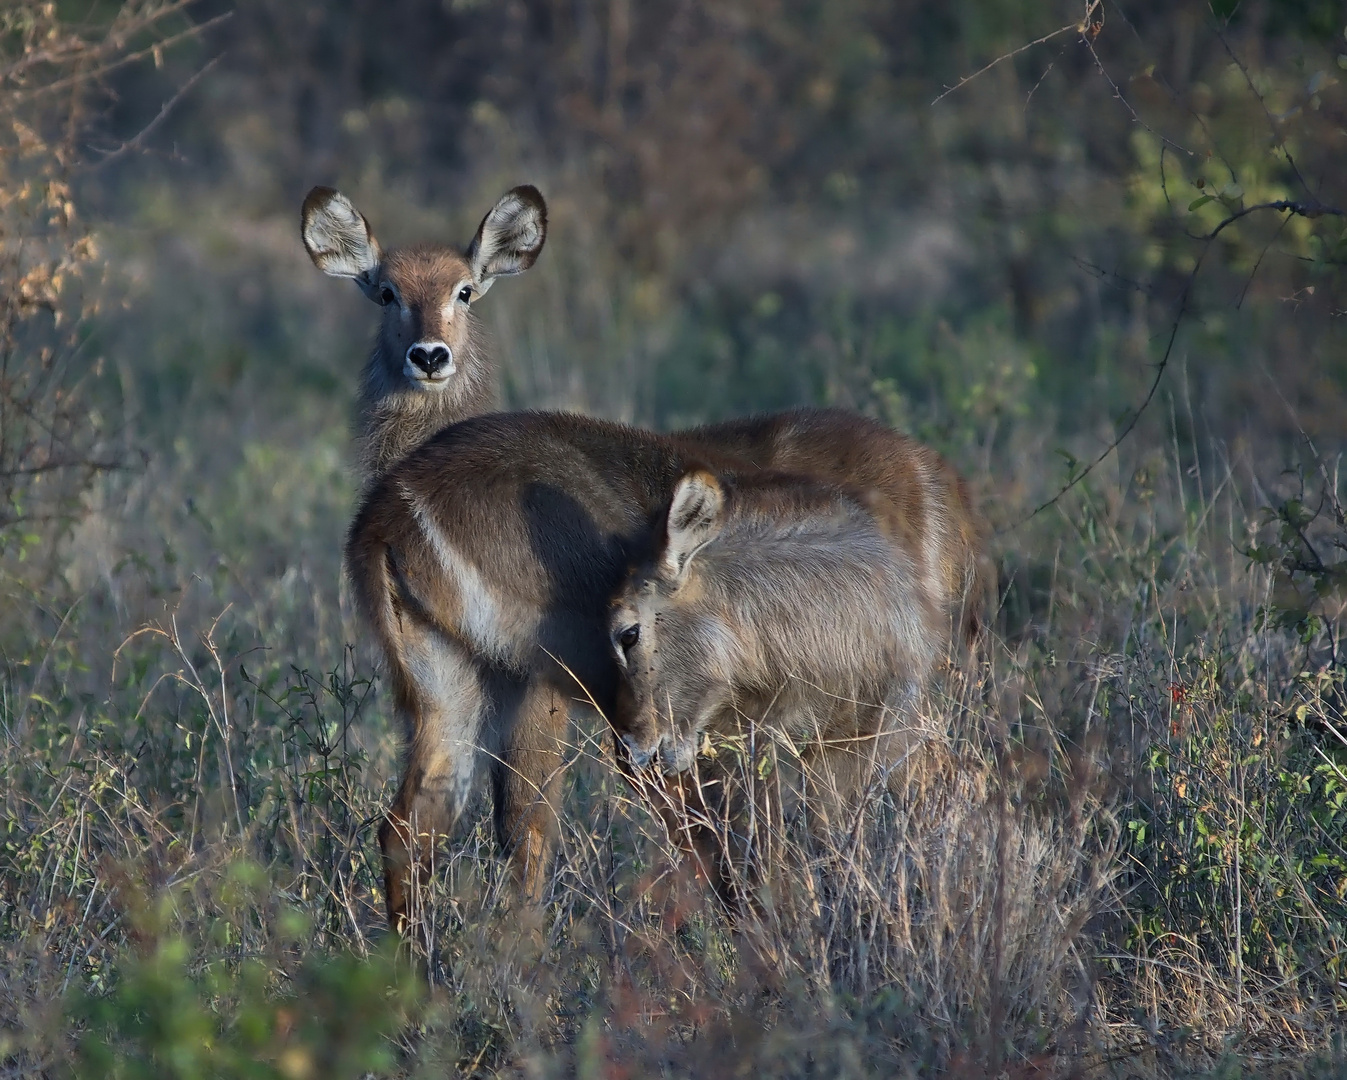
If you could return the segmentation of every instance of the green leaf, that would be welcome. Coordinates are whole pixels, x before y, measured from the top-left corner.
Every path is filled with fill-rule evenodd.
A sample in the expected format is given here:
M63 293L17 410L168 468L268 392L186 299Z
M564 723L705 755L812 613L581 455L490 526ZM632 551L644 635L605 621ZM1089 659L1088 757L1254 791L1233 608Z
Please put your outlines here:
M1214 200L1215 196L1209 194L1205 194L1191 202L1188 206L1188 211L1191 212L1196 210L1202 206Z

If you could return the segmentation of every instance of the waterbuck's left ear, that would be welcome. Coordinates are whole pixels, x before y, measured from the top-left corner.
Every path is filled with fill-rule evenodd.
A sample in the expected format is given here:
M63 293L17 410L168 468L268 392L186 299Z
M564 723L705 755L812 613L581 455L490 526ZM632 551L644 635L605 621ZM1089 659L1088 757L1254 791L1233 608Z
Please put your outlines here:
M710 472L696 468L684 475L676 486L667 515L665 542L660 561L661 572L666 578L675 579L683 575L694 555L719 535L723 527L725 494L720 482Z
M496 277L522 273L534 264L545 242L547 227L547 211L544 199L536 188L525 184L508 191L484 218L466 254L473 276L475 292L479 295L487 290Z

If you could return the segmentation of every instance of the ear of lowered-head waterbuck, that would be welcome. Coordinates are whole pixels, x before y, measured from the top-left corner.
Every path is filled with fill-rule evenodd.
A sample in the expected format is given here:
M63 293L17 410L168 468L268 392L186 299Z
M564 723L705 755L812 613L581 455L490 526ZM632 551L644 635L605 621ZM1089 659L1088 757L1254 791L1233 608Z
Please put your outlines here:
M676 485L667 514L665 541L660 563L661 571L668 579L680 578L697 552L720 533L723 525L725 498L724 491L716 477L700 468L685 474Z
M466 255L474 280L475 291L479 295L487 290L496 277L517 274L529 269L536 260L545 242L547 227L547 211L545 201L537 189L529 185L522 185L506 193L483 219Z
M327 275L353 279L371 299L377 299L377 272L383 257L380 247L373 235L365 218L346 197L334 189L318 186L310 191L303 204L301 212L301 228L303 243L314 264Z

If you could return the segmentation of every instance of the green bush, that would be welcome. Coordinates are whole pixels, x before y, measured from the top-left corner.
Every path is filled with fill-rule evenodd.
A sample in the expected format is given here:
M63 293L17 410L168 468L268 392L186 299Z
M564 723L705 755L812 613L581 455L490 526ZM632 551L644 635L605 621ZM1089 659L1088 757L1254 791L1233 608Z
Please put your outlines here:
M76 1077L291 1080L392 1075L401 1057L395 1040L413 1018L423 988L408 967L397 962L391 946L364 956L323 952L279 968L258 958L235 959L221 956L201 962L200 946L172 933L162 912L152 920L144 913L137 921L135 949L118 962L114 986L100 994L77 992L69 1001L66 1019L80 1031L71 1072ZM305 936L305 916L291 909L278 917L277 944ZM236 879L249 873L235 869Z

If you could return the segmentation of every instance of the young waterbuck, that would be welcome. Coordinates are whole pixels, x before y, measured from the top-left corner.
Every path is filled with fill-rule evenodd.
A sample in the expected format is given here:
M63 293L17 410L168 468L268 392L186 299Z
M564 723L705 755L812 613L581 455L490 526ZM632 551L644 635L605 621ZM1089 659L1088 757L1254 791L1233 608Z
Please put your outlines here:
M929 449L893 433L873 440L883 468L856 471L878 485L852 488L776 475L732 478L694 467L676 483L649 559L633 568L613 602L609 626L621 679L611 720L636 769L653 768L648 787L676 838L693 850L723 899L732 900L744 865L761 863L784 799L803 794L813 829L850 821L855 800L879 773L897 774L924 734L917 700L937 661L968 644L978 631L976 602L986 585L979 526L960 479ZM784 770L800 781L793 793L779 783Z
M358 606L380 645L397 710L405 723L408 751L402 783L380 832L390 923L399 928L410 915L413 876L462 812L479 777L489 776L499 841L510 853L525 896L541 900L553 845L570 707L579 699L612 716L619 679L609 640L609 601L633 563L647 559L676 484L694 462L733 477L775 471L860 486L903 485L912 508L926 505L917 473L892 461L900 436L871 421L839 410L805 410L723 423L666 437L574 415L533 413L474 415L489 406L491 379L466 306L498 276L522 271L534 262L545 237L546 210L536 190L524 186L507 193L485 219L466 253L425 245L383 254L359 210L331 189L315 189L304 204L305 247L323 272L352 279L385 307L383 324L363 380L361 402L367 494L347 536L347 564Z

